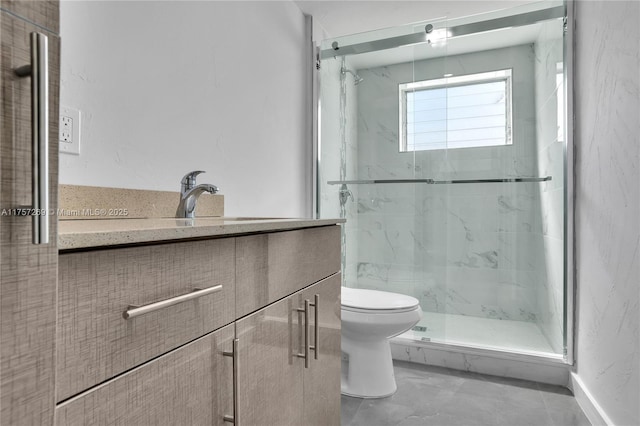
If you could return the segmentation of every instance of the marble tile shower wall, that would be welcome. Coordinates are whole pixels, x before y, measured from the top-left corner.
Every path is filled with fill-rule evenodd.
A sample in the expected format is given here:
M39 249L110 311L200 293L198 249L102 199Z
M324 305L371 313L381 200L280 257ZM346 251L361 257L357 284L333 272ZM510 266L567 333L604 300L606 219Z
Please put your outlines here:
M347 221L343 228L342 250L343 256L343 282L355 282L358 245L356 229L358 216L355 206L358 190L355 186L349 187L352 196L343 208L339 200L340 185L328 185L327 181L357 178L357 137L356 116L357 106L356 89L350 75L341 76L342 58L323 60L321 71L321 105L322 111L320 165L319 186L320 217L325 218L345 217Z
M562 73L563 53L562 22L549 22L543 25L535 45L536 63L535 67L536 77L536 139L538 162L538 173L542 176L553 176L551 181L540 184L539 189L540 193L539 214L542 226L539 230L544 252L544 263L539 264L536 269L536 280L539 284L537 295L539 313L538 320L540 328L555 352L561 353L563 349L564 289L564 265L562 261L564 257L564 178L563 174L564 150L564 137L558 117L559 101L563 96L563 86L558 73Z
M539 183L487 184L443 185L401 184L360 186L358 197L358 218L357 286L412 294L419 299L424 310L447 313L536 322L539 316L538 293L540 265L544 264L541 220L539 216ZM364 80L358 87L358 174L360 178L488 178L537 175L534 67L535 54L533 44L514 47L382 67L357 70ZM459 75L493 70L513 68L513 126L514 142L511 146L400 153L398 147L398 83L438 78L447 73Z

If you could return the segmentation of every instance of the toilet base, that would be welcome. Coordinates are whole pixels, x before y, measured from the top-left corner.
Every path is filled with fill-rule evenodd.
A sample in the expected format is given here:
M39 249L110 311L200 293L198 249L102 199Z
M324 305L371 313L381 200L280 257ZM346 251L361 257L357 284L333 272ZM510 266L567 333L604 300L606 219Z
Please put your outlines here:
M342 371L341 386L341 393L348 396L363 398L383 398L393 395L397 390L390 347L388 339L369 341L359 341L355 342L342 335L342 351L349 357L346 371Z

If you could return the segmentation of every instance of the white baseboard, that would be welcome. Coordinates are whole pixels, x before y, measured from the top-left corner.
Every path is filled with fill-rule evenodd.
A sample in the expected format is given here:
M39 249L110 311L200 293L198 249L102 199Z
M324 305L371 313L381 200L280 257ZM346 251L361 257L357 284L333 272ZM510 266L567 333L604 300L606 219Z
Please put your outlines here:
M614 426L614 424L602 408L595 399L578 375L574 372L572 372L570 385L576 400L583 411L593 426Z

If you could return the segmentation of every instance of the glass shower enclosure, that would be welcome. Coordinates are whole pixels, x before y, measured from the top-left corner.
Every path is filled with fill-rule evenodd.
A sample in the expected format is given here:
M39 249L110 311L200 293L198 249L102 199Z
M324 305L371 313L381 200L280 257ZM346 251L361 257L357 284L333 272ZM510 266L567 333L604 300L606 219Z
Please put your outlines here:
M567 318L571 295L567 285L568 196L567 185L566 77L568 68L564 57L566 11L563 2L546 1L464 18L428 20L414 24L326 40L319 46L320 80L317 206L318 217L343 217L343 285L408 294L418 299L425 314L419 325L397 338L420 345L438 343L530 355L564 362L570 333Z

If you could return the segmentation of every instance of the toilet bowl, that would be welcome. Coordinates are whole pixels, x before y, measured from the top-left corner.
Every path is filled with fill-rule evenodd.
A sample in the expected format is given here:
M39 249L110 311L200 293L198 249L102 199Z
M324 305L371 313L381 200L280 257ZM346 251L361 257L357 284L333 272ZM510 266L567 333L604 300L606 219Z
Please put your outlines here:
M380 398L392 395L397 389L393 368L389 339L411 329L422 317L422 311L416 298L405 295L387 292L343 287L341 301L342 339L343 367L341 385L341 392L345 395L366 398Z

